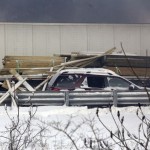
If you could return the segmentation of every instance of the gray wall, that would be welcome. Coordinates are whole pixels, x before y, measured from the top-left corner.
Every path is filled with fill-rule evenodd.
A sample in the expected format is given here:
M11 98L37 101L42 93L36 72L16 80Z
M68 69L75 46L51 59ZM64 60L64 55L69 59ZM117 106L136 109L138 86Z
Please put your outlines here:
M120 42L122 42L124 48L127 53L138 55L145 55L146 50L150 51L150 24L44 24L32 23L34 24L28 23L0 23L0 53L1 51L0 60L2 60L5 55L22 55L31 56L29 55L37 56L59 54L64 54L74 52L93 53L100 52L98 53L104 52L112 47L116 46L118 51L122 50L121 49ZM0 63L0 68L2 67L2 63Z

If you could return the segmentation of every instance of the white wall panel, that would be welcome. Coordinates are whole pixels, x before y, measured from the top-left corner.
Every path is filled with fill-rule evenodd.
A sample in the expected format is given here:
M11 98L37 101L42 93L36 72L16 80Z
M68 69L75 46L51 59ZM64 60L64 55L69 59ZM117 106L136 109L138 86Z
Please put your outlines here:
M119 49L121 50L120 42L122 42L123 46L123 47L127 54L128 53L133 54L140 55L140 25L114 25L114 37L115 45L119 51Z
M88 44L87 42L88 46L88 52L103 52L113 47L114 47L113 31L113 26L111 25L89 25L87 26Z
M5 25L5 43L6 55L32 55L32 26L30 25Z
M46 26L34 25L33 28L33 55L53 55L54 53L56 54L60 53L60 33L59 26Z
M4 34L5 36L4 31L4 25L0 25L0 68L2 68L2 59L4 58L5 54L5 39L3 38L5 38Z
M87 37L86 26L84 25L68 25L64 26L61 26L61 53L65 53L78 52L83 52L87 51Z
M141 25L141 50L140 54L143 55L147 56L146 55L146 49L148 53L148 56L150 56L150 25Z
M122 42L126 53L134 54L139 55L145 55L145 51L148 50L148 54L150 55L150 24L144 24L146 25L140 24L36 24L28 23L30 24L18 23L0 23L0 51L1 53L0 57L1 61L5 55L46 55L50 55L62 53L80 52L87 53L85 52L92 53L97 52L101 53L115 46L116 46L118 51L121 50L120 42ZM2 63L0 63L0 67L2 67Z

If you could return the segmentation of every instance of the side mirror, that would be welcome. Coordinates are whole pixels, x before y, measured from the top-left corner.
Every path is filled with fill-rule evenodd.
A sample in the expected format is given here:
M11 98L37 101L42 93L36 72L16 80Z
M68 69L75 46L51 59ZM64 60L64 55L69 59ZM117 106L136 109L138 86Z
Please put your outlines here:
M135 87L132 83L129 87L129 90L134 90L135 88Z

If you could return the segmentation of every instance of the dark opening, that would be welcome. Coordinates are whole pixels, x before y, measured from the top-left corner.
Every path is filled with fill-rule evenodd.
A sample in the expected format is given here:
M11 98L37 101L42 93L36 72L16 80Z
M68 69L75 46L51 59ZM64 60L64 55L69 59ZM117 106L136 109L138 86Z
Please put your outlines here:
M101 88L105 88L106 87L105 84L105 77L99 76L91 76L87 77L88 86L91 87Z

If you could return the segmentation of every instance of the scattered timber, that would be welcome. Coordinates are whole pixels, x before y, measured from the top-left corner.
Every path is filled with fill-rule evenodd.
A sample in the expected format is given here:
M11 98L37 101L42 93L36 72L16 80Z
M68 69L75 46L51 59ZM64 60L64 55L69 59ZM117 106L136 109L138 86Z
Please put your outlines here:
M148 56L139 56L131 55L127 56L121 55L105 55L101 57L100 57L95 60L88 63L87 62L85 66L81 64L79 67L92 67L90 68L97 67L97 68L101 67L112 70L113 71L120 75L125 76L135 76L134 72L133 74L133 69L137 76L145 77L146 75L147 77L150 76L150 57ZM90 58L96 56L95 54L91 55L85 54L85 55L78 53L74 54L68 55L61 55L69 58L67 59L74 60L80 60L80 58Z
M3 81L4 81L2 85L6 90L7 88L7 92L3 94L0 98L0 104L5 101L8 97L11 97L12 105L17 106L17 104L15 100L14 93L16 90L23 92L24 90L29 91L33 93L39 91L43 92L47 89L46 88L48 82L55 73L65 68L69 68L90 67L103 67L112 70L117 73L123 76L134 76L133 69L137 76L147 77L150 76L150 57L138 56L130 56L116 55L112 55L116 48L115 47L101 54L86 54L86 55L78 53L72 53L71 55L67 55L45 56L5 56L3 60L3 68L0 72L0 75L3 76ZM44 77L44 78L39 84L34 87L28 83L27 79L31 76L33 77L33 75ZM18 82L18 83L14 86L10 84L10 80L12 77L19 81ZM25 86L23 87L20 86Z
M22 76L17 73L16 70L12 69L10 69L10 73L16 77L16 79L18 79L20 81L24 80ZM30 91L35 91L35 89L29 84L27 83L29 82L24 81L23 85Z
M53 73L59 69L63 67L86 67L91 64L102 58L103 56L112 54L115 50L116 49L115 47L109 50L104 53L97 55L75 60L71 60L67 62L66 61L65 57L55 56L5 56L3 60L3 64L4 68L0 71L0 75L6 75L10 74L9 71L10 69L14 69L20 74L24 75L39 74L48 74ZM52 67L54 72L52 73L51 69ZM99 67L100 65L102 63L99 63Z
M112 54L115 50L117 48L113 47L115 48L112 48L104 53L99 55L88 58L81 59L79 60L75 60L63 63L60 65L54 67L54 68L67 67L85 67L90 63L94 62L95 61L99 58L103 57L103 56Z
M73 60L68 62L64 62L64 57L60 57L54 56L55 57L30 56L5 56L3 62L4 68L7 73L9 73L8 72L18 80L18 83L16 83L15 87L11 86L9 81L7 78L4 82L3 87L4 87L9 90L4 94L2 96L0 99L0 104L4 101L10 96L8 95L12 96L12 104L16 106L15 100L13 97L15 90L15 88L20 89L18 88L22 89L20 86L23 84L26 89L31 92L34 92L43 86L42 91L44 91L46 90L46 86L48 82L53 75L55 73L65 68L66 67L85 67L103 56L112 54L115 50L116 49L115 47L111 49L102 54L95 56L78 60ZM40 69L45 71L45 75L47 72L47 78L34 88L26 81L24 81L28 79L27 78L23 78L22 75L23 74L28 71L33 72L35 73L35 69L36 71L38 70L41 75L44 72L39 71L40 70ZM49 70L44 70L47 69Z
M21 81L19 81L13 86L5 93L0 97L0 104L4 101L11 95L12 95L13 91L14 93L19 86L20 88L20 84L21 85L25 82L27 78L26 78Z

